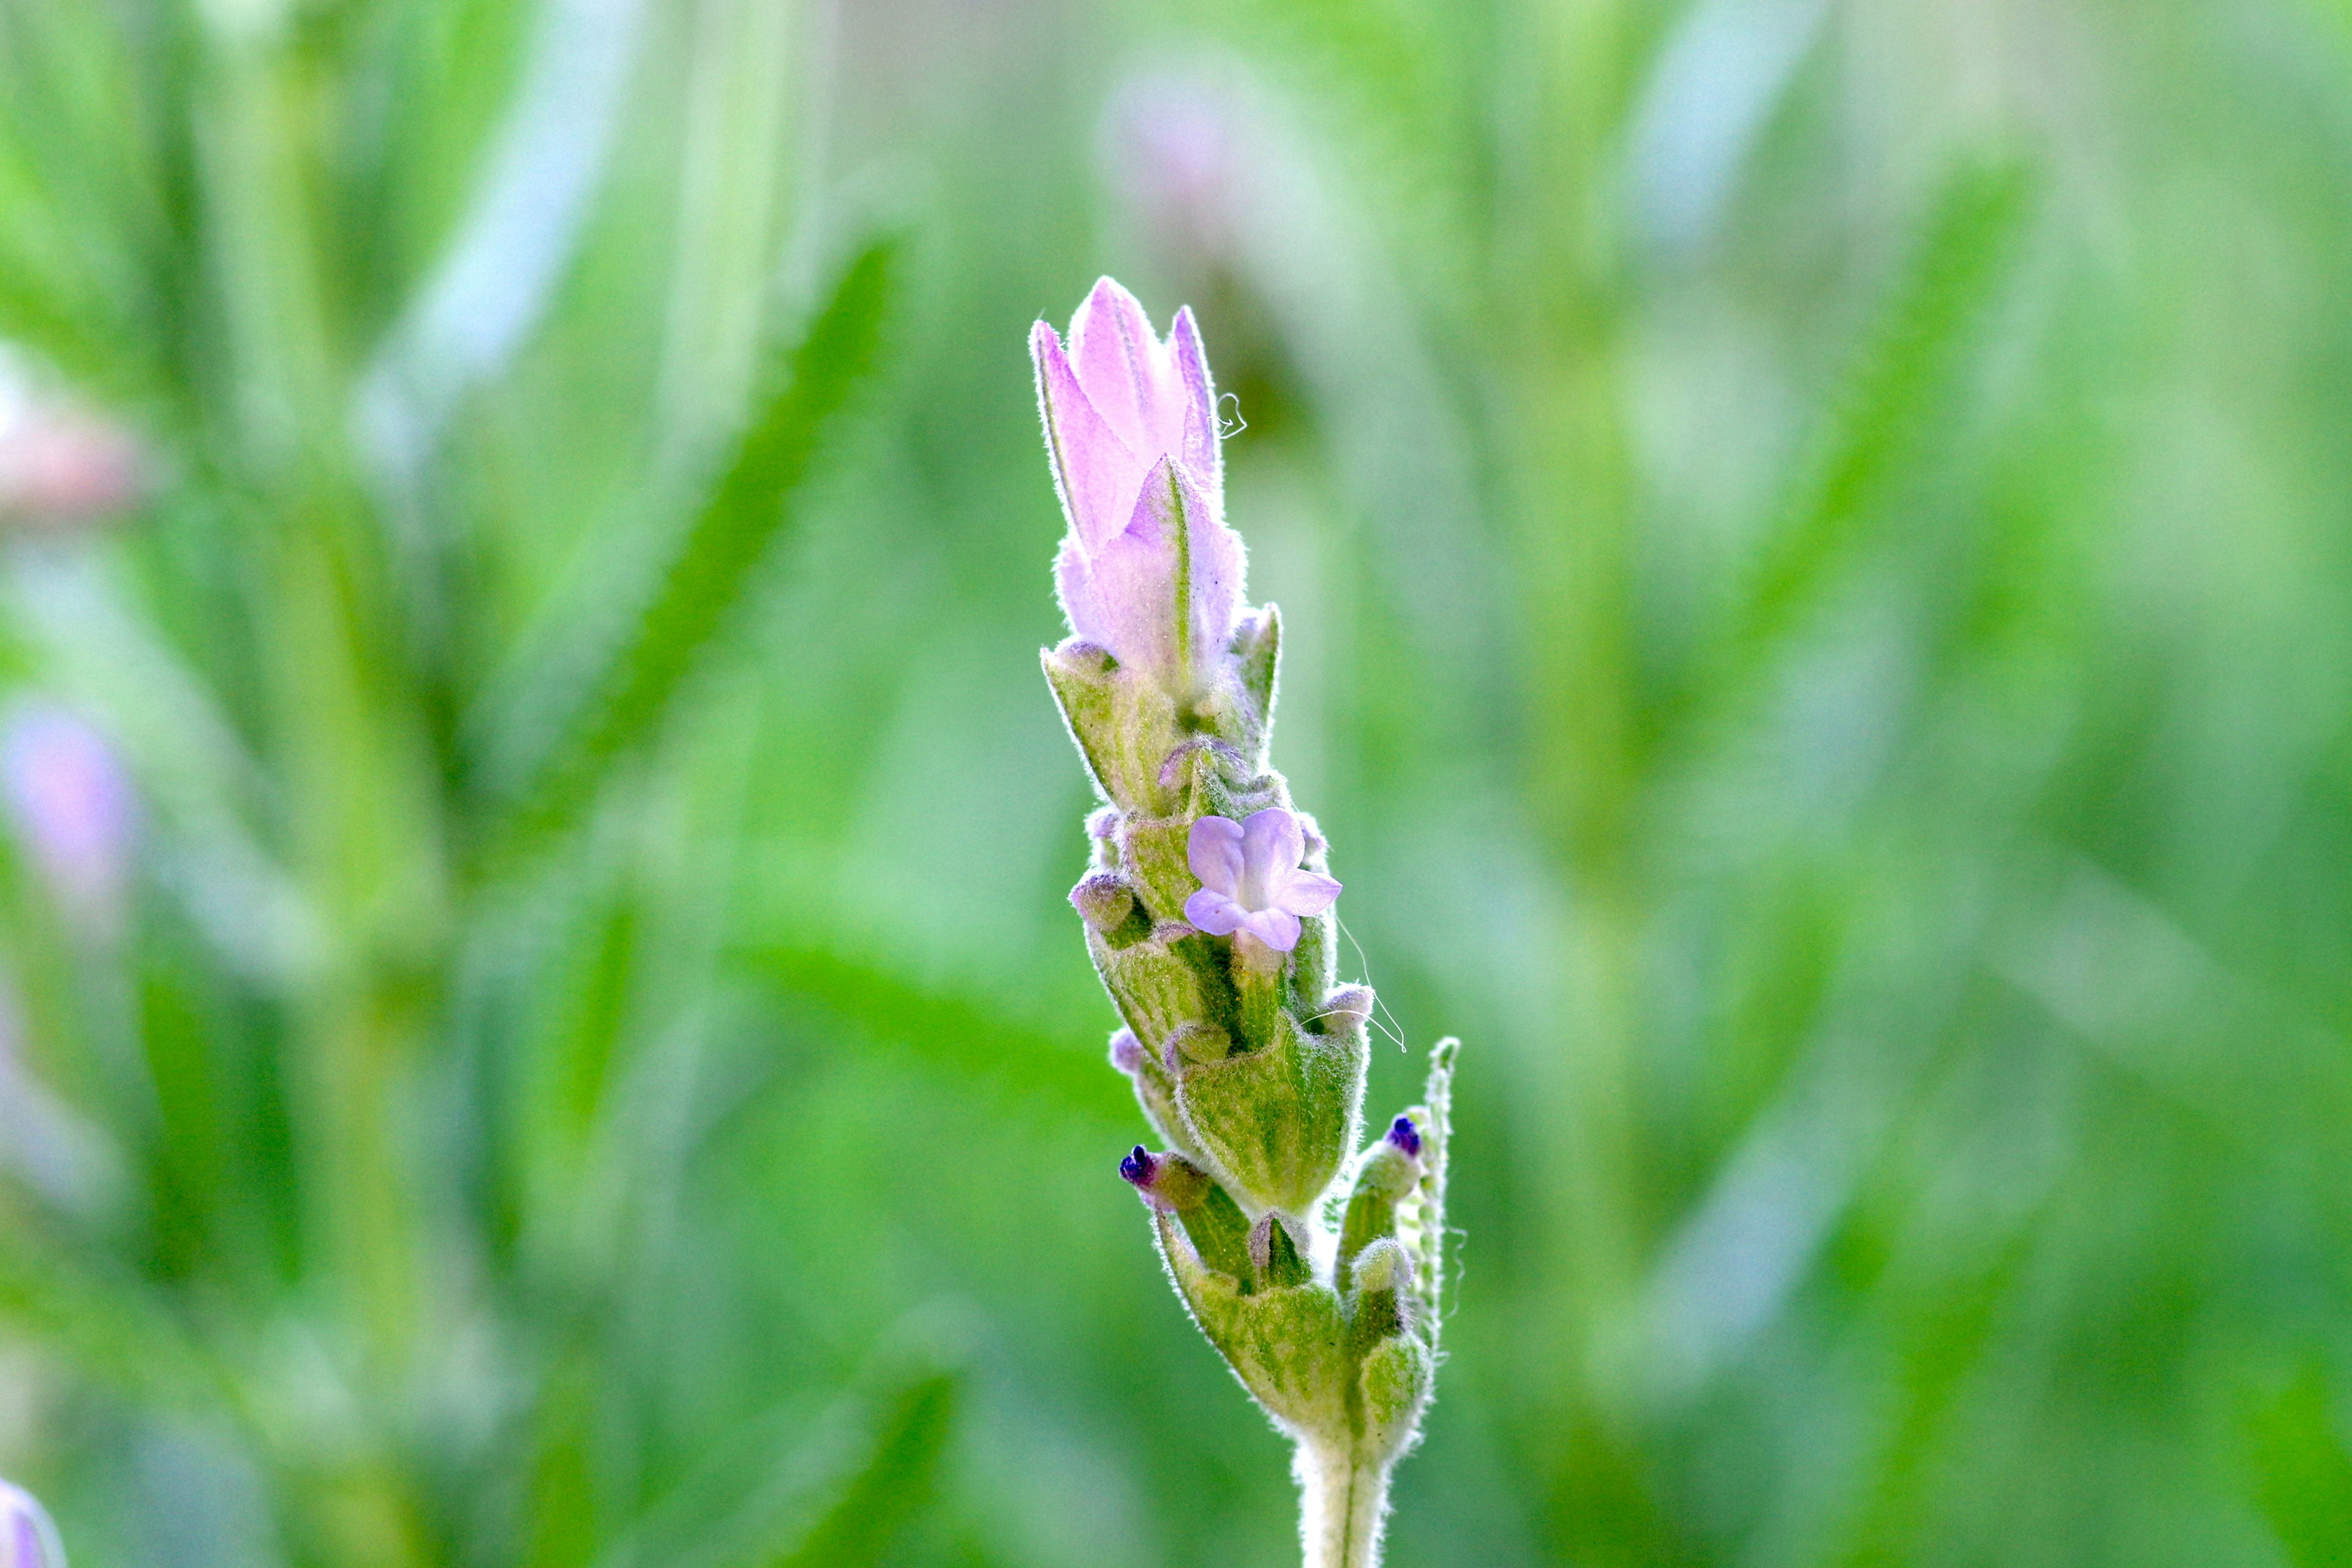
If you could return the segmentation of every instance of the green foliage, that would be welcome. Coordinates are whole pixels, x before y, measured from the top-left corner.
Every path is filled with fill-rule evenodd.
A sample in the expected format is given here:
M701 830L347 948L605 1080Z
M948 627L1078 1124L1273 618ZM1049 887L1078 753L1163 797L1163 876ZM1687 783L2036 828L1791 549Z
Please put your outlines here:
M1283 604L1280 767L1346 852L1344 920L1323 949L1415 1047L1458 1029L1453 1253L1413 1237L1447 1310L1442 1391L1399 1478L1391 1563L2261 1565L2341 1559L2352 1443L2352 606L2347 10L2302 0L1961 6L1456 3L800 7L754 0L0 0L0 332L50 393L126 422L146 447L144 501L105 528L6 525L0 558L0 727L38 700L103 731L136 787L138 834L110 902L58 885L9 803L0 857L0 1469L51 1503L79 1568L183 1565L1284 1564L1298 1551L1280 1449L1169 1300L1115 1163L1143 1132L1064 892L1085 868L1083 784L1037 689L1055 530L1022 334L1110 269L1161 315L1192 301L1236 407L1225 494L1252 546L1251 599ZM1371 1039L1370 1104L1412 1100L1415 1059Z
M852 258L797 344L778 353L760 412L739 439L711 491L615 649L562 646L550 658L558 668L521 678L523 695L502 718L506 726L532 725L548 708L557 710L559 729L543 756L529 758L511 790L519 832L541 838L569 825L618 756L645 739L726 615L741 598L753 567L767 557L799 510L799 491L826 442L844 438L843 414L855 387L876 364L892 289L897 246L887 239L870 244ZM600 653L604 656L587 673L572 667Z

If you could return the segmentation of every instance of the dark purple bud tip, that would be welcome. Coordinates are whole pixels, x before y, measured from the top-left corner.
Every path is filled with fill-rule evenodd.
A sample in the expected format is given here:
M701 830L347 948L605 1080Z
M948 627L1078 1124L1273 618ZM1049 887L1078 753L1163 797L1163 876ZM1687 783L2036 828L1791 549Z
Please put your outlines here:
M1156 1173L1158 1162L1143 1146L1138 1145L1120 1162L1119 1173L1128 1182L1140 1189L1149 1189Z
M1387 1135L1388 1141L1408 1156L1418 1158L1422 1148L1422 1137L1417 1128L1409 1116L1400 1115L1394 1121Z

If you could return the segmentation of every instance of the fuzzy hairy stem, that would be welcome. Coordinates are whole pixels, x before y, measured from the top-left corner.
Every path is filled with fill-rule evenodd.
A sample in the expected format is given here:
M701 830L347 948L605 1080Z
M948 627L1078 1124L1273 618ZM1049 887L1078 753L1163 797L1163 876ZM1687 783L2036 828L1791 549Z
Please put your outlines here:
M1387 1507L1389 1465L1363 1463L1350 1453L1305 1441L1297 1447L1293 1468L1301 1488L1301 1528L1305 1568L1378 1568Z

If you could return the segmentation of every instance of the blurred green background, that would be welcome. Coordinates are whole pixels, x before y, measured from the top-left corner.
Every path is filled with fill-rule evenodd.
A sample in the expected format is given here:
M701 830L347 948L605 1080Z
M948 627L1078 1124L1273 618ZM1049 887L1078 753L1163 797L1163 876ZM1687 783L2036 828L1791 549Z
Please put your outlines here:
M1231 414L1229 507L1291 635L1276 759L1329 832L1368 977L1414 1047L1459 1032L1458 1300L1427 1441L1400 1471L1394 1564L2323 1564L2352 1560L2352 7L2316 0L0 0L0 1469L48 1500L79 1564L1244 1567L1297 1561L1286 1456L1171 1299L1115 1159L1140 1131L1064 891L1084 866L1084 784L1037 671L1058 518L1037 433L1024 335L1110 270L1165 315L1195 305ZM1411 1099L1416 1058L1382 1051L1372 1110Z

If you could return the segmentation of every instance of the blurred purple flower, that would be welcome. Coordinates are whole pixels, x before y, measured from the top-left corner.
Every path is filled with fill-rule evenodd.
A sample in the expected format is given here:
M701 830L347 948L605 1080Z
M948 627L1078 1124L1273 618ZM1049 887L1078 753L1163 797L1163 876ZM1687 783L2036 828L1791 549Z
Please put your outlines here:
M0 1480L0 1568L66 1568L66 1557L55 1529L45 1510L28 1493L4 1480Z
M13 418L0 417L0 520L54 526L92 521L125 509L137 500L142 486L141 452L129 435L117 425L87 414L46 404L21 407Z
M1341 890L1341 883L1327 875L1299 868L1305 851L1305 834L1297 816L1276 806L1256 812L1239 822L1221 816L1203 816L1193 823L1188 843L1189 867L1204 886L1187 900L1183 914L1194 927L1216 936L1244 930L1276 952L1289 952L1300 939L1300 917L1318 914L1328 909Z
M68 711L44 706L28 706L11 717L0 750L0 771L18 837L64 902L91 919L110 921L119 906L137 817L132 791L111 746L95 729Z
M1074 634L1183 695L1205 686L1230 642L1242 602L1245 563L1242 542L1223 521L1221 459L1213 387L1191 311L1180 309L1165 342L1157 337L1138 300L1107 277L1098 282L1072 319L1066 347L1047 322L1038 321L1031 335L1041 410L1055 483L1070 529L1056 562L1057 588Z

